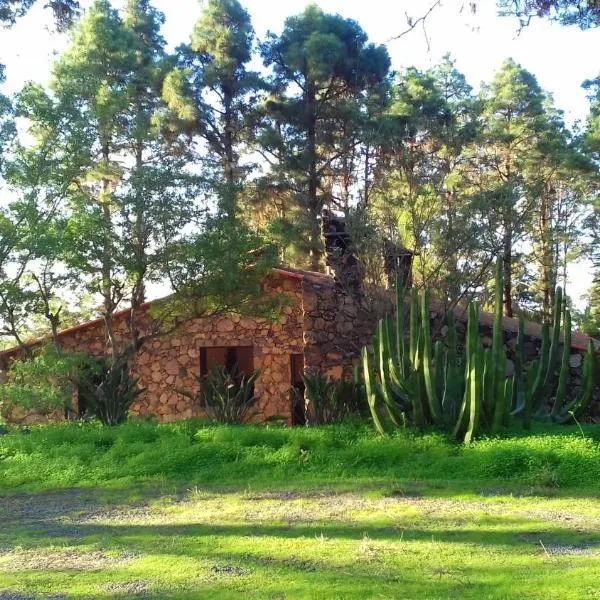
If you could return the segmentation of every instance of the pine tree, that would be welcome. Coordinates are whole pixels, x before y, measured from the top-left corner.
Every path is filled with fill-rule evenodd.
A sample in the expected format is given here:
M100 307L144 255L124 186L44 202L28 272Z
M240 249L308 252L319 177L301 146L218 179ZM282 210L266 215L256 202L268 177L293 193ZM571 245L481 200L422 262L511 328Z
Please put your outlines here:
M144 297L145 283L162 277L169 245L176 243L192 216L191 200L184 170L185 157L177 147L167 145L160 131L161 116L166 108L160 96L165 70L164 43L159 33L162 18L146 0L129 0L123 20L107 0L96 0L74 32L72 44L56 63L51 84L52 97L38 86L30 85L21 95L21 113L31 122L31 133L40 147L52 140L52 159L60 168L50 173L46 184L56 195L62 194L67 220L63 235L63 258L68 268L77 273L92 293L99 293L102 299L102 313L106 326L109 351L116 355L125 351L135 351L139 342L135 314ZM126 342L116 339L114 315L124 301L131 305L130 340Z
M488 232L493 238L496 230L500 230L500 238L497 242L503 261L503 303L505 316L513 316L513 276L515 245L522 237L525 223L531 215L532 202L526 198L524 172L528 163L534 163L539 157L539 138L546 121L544 110L545 96L533 75L511 60L507 60L483 92L483 124L477 156L485 205L484 211L488 216Z
M310 268L320 271L324 265L324 252L320 224L322 208L331 202L331 187L327 179L335 162L347 156L350 150L343 137L338 135L338 119L347 120L342 113L345 108L353 108L348 99L359 97L367 87L385 80L389 69L389 58L384 47L368 44L366 34L355 21L326 13L314 5L310 5L299 15L286 19L283 32L278 36L271 34L260 50L266 66L273 68L272 94L265 104L265 122L259 141L262 155L271 159L270 181L283 193L287 192L299 208L306 226Z
M221 213L233 218L239 210L239 195L244 183L247 169L239 159L252 134L252 117L258 92L265 86L258 73L248 70L248 64L251 60L254 34L249 15L236 0L209 0L193 30L190 43L178 49L178 68L172 71L166 79L164 93L169 105L181 120L182 130L201 139L208 149L208 155L204 162L206 174L212 173L210 185L219 198Z

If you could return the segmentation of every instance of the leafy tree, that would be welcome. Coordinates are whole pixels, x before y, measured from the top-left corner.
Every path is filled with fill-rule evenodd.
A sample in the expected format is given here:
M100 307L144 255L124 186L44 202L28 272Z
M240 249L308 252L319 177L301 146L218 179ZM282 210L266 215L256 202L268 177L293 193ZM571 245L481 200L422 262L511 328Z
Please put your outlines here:
M372 193L374 211L378 215L385 236L415 251L415 279L417 284L445 290L444 299L456 303L462 290L468 287L466 273L472 270L473 242L477 241L468 207L468 194L462 173L467 159L465 152L477 130L477 111L470 87L448 57L430 73L409 69L398 77L392 89L392 102L381 122L377 183ZM467 266L467 271L461 273L460 265Z
M51 9L53 13L57 27L61 31L67 29L71 24L80 7L78 0L47 0L45 6ZM0 0L0 23L6 26L10 26L14 24L18 18L24 15L38 0Z
M503 16L516 16L520 21L522 26L527 26L534 17L546 18L560 23L564 25L575 25L583 29L597 27L600 23L600 7L595 0L497 0L499 14Z
M513 273L515 258L515 244L523 238L525 224L531 215L534 200L526 193L527 182L524 175L527 166L535 164L540 155L539 139L546 122L544 108L545 96L534 76L512 60L507 60L483 92L482 131L477 153L479 185L482 191L480 199L484 203L482 214L486 214L486 226L491 246L499 247L503 260L503 297L504 315L513 316Z
M163 41L159 34L162 17L146 0L129 0L123 20L106 0L97 0L76 29L71 46L55 65L51 96L38 86L29 85L21 96L21 112L32 124L31 132L40 147L52 139L53 161L62 163L58 172L52 172L45 184L54 191L63 190L67 223L62 232L62 256L68 268L77 273L91 292L100 294L110 351L117 354L123 350L115 336L113 315L125 299L131 306L131 348L138 346L135 312L143 301L145 284L162 276L165 246L175 240L192 216L191 188L185 172L185 157L177 146L167 146L160 131L160 117L165 108L159 96L165 71Z
M315 5L310 5L299 15L286 19L283 32L278 36L271 34L261 48L261 53L266 66L273 69L273 90L264 107L266 119L259 140L262 155L270 161L270 177L271 185L288 194L298 206L308 231L307 242L312 270L320 270L324 263L324 254L320 225L322 208L331 201L331 195L325 180L334 162L349 152L343 136L337 135L339 118L344 109L353 110L353 104L348 102L349 98L360 96L368 86L384 80L389 69L389 58L384 47L368 44L366 34L355 21L325 13Z
M256 94L264 85L258 73L248 70L248 64L251 60L254 34L249 15L237 0L209 0L192 33L190 44L181 46L178 50L178 66L166 78L164 92L168 104L180 119L182 129L190 134L198 136L207 147L208 155L204 163L206 174L212 173L211 186L221 199L220 212L234 217L238 208L238 197L248 169L240 161L242 147L250 138L252 127L251 117L256 101Z

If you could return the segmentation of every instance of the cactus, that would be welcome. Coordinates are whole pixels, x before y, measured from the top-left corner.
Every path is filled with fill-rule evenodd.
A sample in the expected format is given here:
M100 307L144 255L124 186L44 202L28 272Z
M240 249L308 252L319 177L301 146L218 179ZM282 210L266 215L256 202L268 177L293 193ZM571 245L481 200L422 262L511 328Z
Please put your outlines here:
M554 403L551 412L552 417L558 416L561 412L565 401L569 376L569 362L571 350L571 320L570 311L566 309L564 317L563 351L559 377L559 381Z
M462 397L464 391L462 387L463 383L461 379L457 348L457 336L454 312L450 311L447 316L447 323L448 329L447 340L448 346L445 361L442 403L442 409L446 427L453 426L456 421Z
M373 349L362 348L363 388L376 429L382 434L389 427L402 427L409 424L421 429L431 426L446 430L458 440L471 441L480 433L498 433L509 424L511 416L520 416L526 428L530 426L533 416L538 417L546 410L547 401L556 390L551 416L555 422L566 422L584 413L592 399L594 390L595 352L593 344L588 347L584 364L583 388L579 397L565 406L568 381L571 338L571 319L567 310L563 310L563 296L561 288L556 289L552 328L545 322L542 327L542 341L539 357L526 370L524 360L524 321L519 319L513 377L507 379L502 320L502 266L499 260L496 266L495 279L496 295L491 348L484 350L479 334L479 311L476 302L469 303L464 353L459 357L454 312L447 315L448 332L446 348L441 341L433 342L430 327L429 295L425 292L420 298L415 288L411 289L407 336L405 329L404 300L405 290L397 286L395 319L384 319L379 322L373 342ZM557 362L560 355L560 330L562 320L564 345L557 388L555 384Z
M476 435L479 427L480 415L483 395L481 389L483 369L482 368L482 358L481 353L473 352L469 360L470 369L468 382L469 394L468 398L470 403L469 410L469 424L464 439L465 443L470 443Z
M430 329L430 321L429 300L428 293L425 291L421 298L421 307L422 311L421 320L421 331L423 343L423 352L422 356L423 368L423 376L424 384L428 400L428 407L434 424L438 426L442 426L443 422L441 398L439 397L432 366L432 341Z
M367 401L375 427L380 434L384 434L385 432L377 411L377 401L373 378L372 377L372 371L367 347L363 347L361 352L363 369L363 373L364 387Z
M543 399L546 399L550 391L554 377L554 373L556 366L556 361L558 357L560 341L560 336L561 318L563 309L562 296L562 288L558 286L555 292L555 300L552 318L553 322L552 327L551 344L549 352L548 363L547 370L545 374L543 390L544 390Z
M584 358L583 371L582 390L578 398L577 398L563 408L560 413L554 420L561 423L567 423L577 419L584 415L592 400L594 395L596 363L596 353L594 345L591 339L589 339L586 354Z
M470 396L472 388L469 384L470 379L472 357L477 353L478 347L478 324L479 320L477 304L473 302L469 304L469 310L467 326L467 333L465 343L465 355L463 379L464 383L464 393L457 419L452 432L452 436L457 439L462 439L467 430L470 422L470 411L472 402Z
M532 415L536 411L543 400L543 387L549 362L550 352L549 347L550 343L549 336L549 327L547 322L542 325L542 342L540 352L540 357L536 364L535 376L531 389L526 393L523 414L523 425L526 429L530 428Z
M525 385L523 380L524 372L524 319L520 316L518 323L518 329L514 359L514 379L512 392L511 409L511 415L516 415L521 413L524 407Z
M491 433L497 433L502 429L505 418L505 410L504 392L506 376L506 357L504 349L502 302L502 291L503 273L502 264L499 259L496 266L495 289L495 304L493 330L493 338L491 356L491 388L487 396L487 416L491 424Z

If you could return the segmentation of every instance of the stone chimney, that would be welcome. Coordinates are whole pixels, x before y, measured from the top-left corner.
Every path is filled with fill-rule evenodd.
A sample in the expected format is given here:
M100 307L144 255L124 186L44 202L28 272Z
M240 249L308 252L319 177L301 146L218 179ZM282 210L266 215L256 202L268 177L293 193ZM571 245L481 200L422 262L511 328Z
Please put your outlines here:
M413 252L394 243L388 239L383 239L384 267L388 281L389 288L394 288L397 275L404 289L408 289L412 284L412 262L414 254Z
M327 266L332 270L336 278L343 287L353 294L358 296L362 294L363 288L363 268L352 250L352 240L346 230L345 217L336 215L327 209L322 212L322 228L325 245Z

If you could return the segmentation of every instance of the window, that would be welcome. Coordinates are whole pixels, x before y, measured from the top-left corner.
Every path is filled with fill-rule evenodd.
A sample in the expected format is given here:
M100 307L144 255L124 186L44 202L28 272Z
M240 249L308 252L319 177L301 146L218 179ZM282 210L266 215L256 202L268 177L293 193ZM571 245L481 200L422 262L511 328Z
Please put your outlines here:
M251 375L254 371L253 350L253 346L241 346L239 347L204 347L200 349L200 375L205 376L216 366L224 366L227 370L232 371L235 365L237 365L239 374L247 376Z

